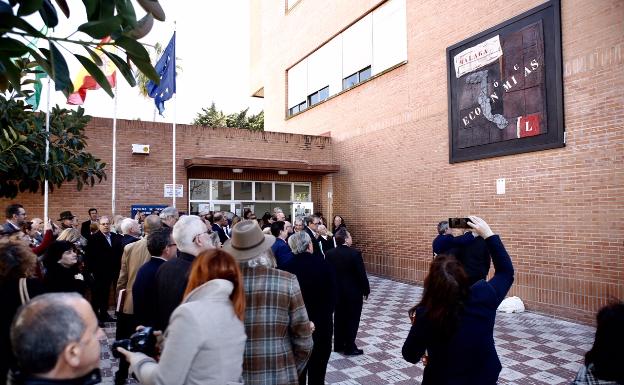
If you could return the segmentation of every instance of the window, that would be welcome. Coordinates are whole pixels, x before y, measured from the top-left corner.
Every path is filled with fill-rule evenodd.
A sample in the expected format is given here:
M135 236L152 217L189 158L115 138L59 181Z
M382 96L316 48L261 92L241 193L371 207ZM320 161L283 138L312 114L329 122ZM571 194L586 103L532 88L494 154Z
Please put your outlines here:
M292 184L290 183L275 183L275 200L278 201L291 201L292 199Z
M206 200L210 199L210 184L208 180L191 180L189 186L189 195L191 200Z
M299 112L304 111L307 107L307 102L305 101L289 109L289 111L288 115L291 116Z
M212 200L230 200L232 197L232 193L231 189L232 183L231 181L212 181ZM190 198L194 200L196 198Z
M322 101L327 99L329 95L329 86L327 86L322 89L308 96L308 104L311 106L317 104Z
M294 195L295 199L294 200L298 202L309 201L311 200L310 187L310 185L306 185L296 184L294 186Z
M273 200L272 191L272 183L269 183L255 182L255 200L258 200L269 201Z
M407 60L406 0L387 0L383 4L354 23L309 55L287 70L287 116L292 116L362 82L387 70Z
M365 68L349 76L343 80L343 89L347 89L371 77L371 67L369 66Z
M252 198L252 183L254 182L241 182L235 181L234 184L234 199L239 200L251 200Z

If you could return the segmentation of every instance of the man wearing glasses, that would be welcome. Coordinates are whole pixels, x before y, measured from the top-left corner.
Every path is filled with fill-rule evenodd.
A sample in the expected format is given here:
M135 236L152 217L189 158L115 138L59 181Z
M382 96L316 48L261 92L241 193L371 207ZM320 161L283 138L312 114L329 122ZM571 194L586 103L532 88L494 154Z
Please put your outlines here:
M25 222L27 215L25 210L21 204L12 204L6 207L6 214L7 222L3 225L2 232L6 234L10 234L15 232L20 231L22 226Z
M156 330L165 330L168 324L169 317L182 300L184 291L187 285L188 277L191 265L197 255L203 251L215 247L210 237L212 230L207 227L200 217L193 215L181 216L173 227L173 238L178 250L177 257L163 264L159 269L156 275L157 287L157 293L159 300L158 315L155 325Z
M304 231L308 233L312 241L313 247L313 254L322 257L324 260L325 256L322 247L318 239L319 235L318 230L318 226L321 222L320 217L316 215L312 215L304 218L305 225Z

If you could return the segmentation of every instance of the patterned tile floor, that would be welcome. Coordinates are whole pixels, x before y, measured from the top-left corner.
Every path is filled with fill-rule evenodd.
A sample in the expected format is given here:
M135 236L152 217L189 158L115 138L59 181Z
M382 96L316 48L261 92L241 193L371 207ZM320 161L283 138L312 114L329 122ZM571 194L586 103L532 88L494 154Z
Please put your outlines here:
M410 327L407 311L421 296L422 288L370 275L371 294L363 309L357 343L365 352L363 356L348 357L332 352L326 376L326 383L344 385L421 384L423 370L422 364L412 365L401 358L401 348ZM595 330L591 327L528 312L516 314L498 313L495 328L496 347L503 367L498 384L537 385L570 384L580 366L585 352L591 347ZM110 354L109 345L114 339L114 324L109 324L105 331L109 339L102 347L102 367L103 383L110 385L118 363Z

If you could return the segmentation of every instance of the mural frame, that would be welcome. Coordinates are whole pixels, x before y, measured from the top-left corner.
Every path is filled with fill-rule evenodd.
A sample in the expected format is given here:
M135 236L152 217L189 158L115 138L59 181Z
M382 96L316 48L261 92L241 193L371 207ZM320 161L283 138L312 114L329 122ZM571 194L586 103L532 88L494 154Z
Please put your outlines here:
M565 147L562 71L561 26L560 0L551 0L545 3L447 48L447 65L449 137L449 162L453 163ZM502 39L522 33L531 28L538 33L529 36L535 38L534 52L544 55L534 61L526 61L528 56L526 48L521 50L521 60L523 64L517 66L516 77L504 76L509 70L505 52L515 54L514 50L501 48L512 46L499 43ZM521 99L527 99L528 90L539 91L537 106L544 109L535 114L527 114L529 101L523 104L524 108L508 109L512 111L523 111L520 115L509 117L505 115L504 106L509 105L506 98L511 98L515 81L535 75L532 88L518 90L523 92ZM469 93L467 83L478 83L467 79L472 75L482 75L487 83L481 83L481 89L487 94L494 93L493 97L475 98L469 99L475 106L470 114L460 107L466 105L467 95L474 96L475 92ZM488 53L487 44L493 41L498 41L499 58L470 71L470 61L484 61L478 56L483 52ZM531 119L535 119L537 131L521 133L525 123L528 131L532 129ZM488 79L489 74L500 75L499 81ZM517 124L517 136L512 138L510 132L514 131ZM488 114L482 114L486 107L482 101L487 104ZM493 117L502 120L497 126ZM470 56L467 52L481 50ZM492 114L497 107L500 114ZM512 86L503 90L503 84ZM455 60L460 61L456 69ZM473 140L468 136L479 137ZM490 56L494 50L489 48Z

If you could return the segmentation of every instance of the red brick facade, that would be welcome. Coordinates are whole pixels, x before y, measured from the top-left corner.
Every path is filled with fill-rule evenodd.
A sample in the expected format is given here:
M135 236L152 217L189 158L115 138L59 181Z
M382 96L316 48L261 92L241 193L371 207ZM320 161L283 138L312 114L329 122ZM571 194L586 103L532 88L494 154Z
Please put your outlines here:
M516 280L510 294L521 297L529 309L591 323L597 309L611 297L624 298L624 82L624 5L618 0L585 1L561 0L564 108L567 142L564 148L449 165L446 48L539 5L543 1L407 1L407 63L383 75L317 105L289 119L285 119L286 85L285 70L383 1L337 2L330 0L302 1L287 13L279 12L282 0L272 0L261 4L262 56L252 62L266 67L252 70L252 75L262 74L264 79L252 79L255 88L264 87L266 127L278 131L317 134L331 131L335 161L342 170L333 176L333 211L343 215L353 233L355 245L363 250L369 272L412 282L422 282L431 259L431 241L436 235L435 224L444 218L474 214L486 219L507 245L516 267ZM496 195L497 178L506 178L506 195Z
M195 126L177 125L176 183L184 185L184 197L176 199L176 206L182 211L188 211L188 177L245 180L294 181L312 183L312 198L316 209L327 210L327 194L322 194L324 180L332 176L326 176L292 172L283 176L274 171L267 172L243 170L241 174L233 174L230 169L208 169L194 168L187 171L184 166L184 159L205 156L211 156L251 158L266 158L280 160L294 160L303 159L316 164L332 164L331 138L326 137L230 129L214 129ZM117 120L117 133L116 214L129 216L131 204L172 204L172 198L163 198L163 184L172 182L172 156L172 124ZM97 207L100 215L111 214L112 158L112 119L93 118L87 128L88 150L107 163L107 180L93 187L86 187L80 192L76 191L74 183L68 183L50 195L50 216L55 221L62 210L70 210L82 221L86 220L88 207ZM15 200L0 200L0 204L4 206L13 201L23 203L30 218L43 215L43 196L39 194L20 194ZM150 155L132 154L131 147L133 143L150 145Z

